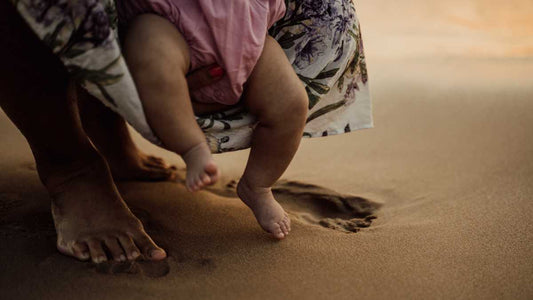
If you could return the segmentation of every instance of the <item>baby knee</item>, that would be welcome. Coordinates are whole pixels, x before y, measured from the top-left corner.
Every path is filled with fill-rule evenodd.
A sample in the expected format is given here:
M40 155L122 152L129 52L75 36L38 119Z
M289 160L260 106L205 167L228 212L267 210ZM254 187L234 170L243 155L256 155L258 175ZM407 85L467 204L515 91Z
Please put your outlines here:
M307 116L309 103L308 96L304 88L299 89L295 89L295 91L288 96L286 112L293 117L301 120L301 119L305 120Z

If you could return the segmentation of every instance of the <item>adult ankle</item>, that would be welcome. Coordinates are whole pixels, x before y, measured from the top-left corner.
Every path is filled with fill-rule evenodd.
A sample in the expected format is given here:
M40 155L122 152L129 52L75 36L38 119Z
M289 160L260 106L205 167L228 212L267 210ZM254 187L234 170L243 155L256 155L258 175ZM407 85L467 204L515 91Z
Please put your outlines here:
M52 193L57 190L59 186L80 175L94 169L98 169L101 173L110 172L106 162L98 152L94 151L94 153L86 155L80 155L80 157L75 159L59 159L51 157L46 157L35 155L37 170L41 181L46 188Z

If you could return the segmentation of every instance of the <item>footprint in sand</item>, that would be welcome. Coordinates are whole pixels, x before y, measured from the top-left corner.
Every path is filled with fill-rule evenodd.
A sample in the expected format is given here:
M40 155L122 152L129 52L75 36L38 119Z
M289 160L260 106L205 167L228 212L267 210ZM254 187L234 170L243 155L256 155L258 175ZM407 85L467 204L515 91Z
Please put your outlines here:
M168 260L158 261L157 262L140 260L134 261L120 262L115 262L111 261L93 265L98 273L107 274L135 274L142 275L153 278L157 278L165 276L170 272L170 266Z
M317 225L327 228L344 232L356 232L363 228L369 227L376 216L374 215L381 206L381 204L361 197L341 194L329 189L315 185L294 181L281 180L273 188L273 193L280 204L285 208L287 212L294 216L299 220L306 224ZM232 180L226 184L207 189L218 195L226 197L237 197L235 190L237 184L237 180Z

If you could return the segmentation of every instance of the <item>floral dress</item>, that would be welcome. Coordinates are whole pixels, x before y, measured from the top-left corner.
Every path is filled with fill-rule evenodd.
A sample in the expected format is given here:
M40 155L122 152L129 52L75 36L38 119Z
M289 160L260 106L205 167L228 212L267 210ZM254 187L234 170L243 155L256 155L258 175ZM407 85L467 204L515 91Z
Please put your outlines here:
M367 71L360 28L353 2L349 0L285 0L287 9L285 16L271 27L269 32L283 48L296 73L304 84L309 98L309 110L303 137L318 137L350 132L354 130L373 127L372 114ZM10 0L38 37L62 60L72 78L108 107L119 114L144 137L156 144L161 144L148 124L135 86L121 53L118 41L116 9L113 0ZM250 146L251 136L256 123L255 118L242 106L238 105L223 112L197 117L197 121L204 132L212 151L218 153L243 149Z

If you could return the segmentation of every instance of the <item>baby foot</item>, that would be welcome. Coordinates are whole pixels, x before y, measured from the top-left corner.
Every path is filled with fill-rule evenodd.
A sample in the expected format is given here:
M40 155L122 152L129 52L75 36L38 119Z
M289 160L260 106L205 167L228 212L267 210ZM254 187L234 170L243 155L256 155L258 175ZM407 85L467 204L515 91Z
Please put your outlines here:
M282 239L290 233L290 219L279 203L274 199L271 188L252 188L245 180L241 179L237 187L237 192L242 201L252 210L258 222L265 231L271 234L278 239Z
M212 185L218 180L219 174L218 168L212 158L210 150L206 142L196 145L181 156L187 165L186 185L188 190L193 192L197 191L207 185Z

